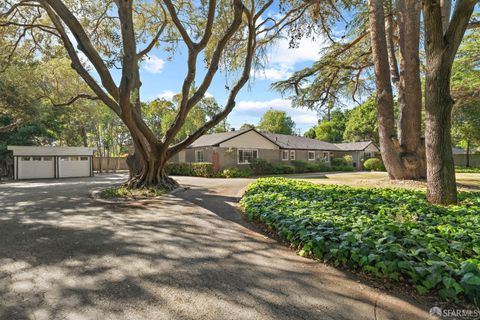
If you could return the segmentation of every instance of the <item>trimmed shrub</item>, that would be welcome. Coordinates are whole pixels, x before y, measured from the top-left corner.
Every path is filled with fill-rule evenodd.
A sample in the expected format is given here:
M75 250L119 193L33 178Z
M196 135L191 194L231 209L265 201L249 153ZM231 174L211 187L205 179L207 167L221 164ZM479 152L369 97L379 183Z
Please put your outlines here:
M383 163L381 159L377 158L369 158L371 159L367 159L363 164L363 165L366 170L377 171L385 171L385 168Z
M424 192L401 189L371 188L356 188L345 186L323 186L304 181L281 178L262 178L248 186L241 203L248 218L261 221L298 249L300 255L309 256L371 274L381 278L393 279L411 284L421 294L432 292L445 299L466 298L478 306L480 293L480 194L476 192L459 193L459 205L444 207L428 203Z
M298 160L293 160L290 162L293 167L294 167L295 171L295 173L302 173L307 172L307 169L308 163L304 161Z
M256 159L250 164L250 168L255 175L269 174L273 173L274 169L274 166L269 162L263 159Z
M212 163L203 162L201 163L167 163L166 170L169 175L190 176L207 177L211 177L215 176Z
M346 161L347 165L350 165L350 167L353 163L353 157L350 155L346 155L342 158Z
M283 164L279 164L281 165L275 165L273 168L273 172L271 173L278 174L290 174L295 173L295 167L291 165Z
M243 169L233 167L231 168L227 168L222 171L222 176L226 178L234 178L245 177L249 177L252 175L252 171L248 168L241 168Z
M307 163L306 167L306 171L309 172L327 172L331 170L332 169L328 166L322 163L317 162L313 162L311 163Z
M341 166L334 166L330 167L330 171L335 171L350 172L354 171L354 167L351 165L343 165Z
M331 161L331 165L336 167L347 166L349 163L343 158L332 158Z

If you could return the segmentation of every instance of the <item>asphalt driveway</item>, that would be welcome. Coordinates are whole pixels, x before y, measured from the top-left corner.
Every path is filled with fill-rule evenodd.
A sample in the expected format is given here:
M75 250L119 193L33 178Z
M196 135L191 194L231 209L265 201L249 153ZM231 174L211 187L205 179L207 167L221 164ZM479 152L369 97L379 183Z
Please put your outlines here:
M125 175L105 175L93 178L57 180L0 184L0 319L425 319L429 316L424 310L427 306L420 307L403 297L385 293L363 284L350 275L320 263L299 257L283 245L249 229L234 207L249 179L230 179L179 178L181 183L190 187L187 191L163 197L161 201L123 205L107 205L96 202L87 196L92 189L118 183L125 179Z

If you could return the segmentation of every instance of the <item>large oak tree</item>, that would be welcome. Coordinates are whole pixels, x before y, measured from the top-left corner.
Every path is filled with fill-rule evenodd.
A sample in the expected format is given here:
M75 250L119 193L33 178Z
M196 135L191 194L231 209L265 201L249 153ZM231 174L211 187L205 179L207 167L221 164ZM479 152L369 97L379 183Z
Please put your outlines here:
M17 31L16 37L10 37L13 49L25 39L30 39L37 48L55 42L62 44L70 60L72 66L90 88L91 96L99 99L119 116L129 130L134 143L136 156L140 164L132 174L127 186L136 187L154 186L172 189L178 184L166 174L164 168L167 160L221 122L234 108L237 95L247 82L253 65L259 62L257 52L264 49L268 44L282 33L284 28L299 20L310 5L311 1L293 1L277 3L272 0L245 1L239 0L226 1L204 0L196 2L164 0L144 1L122 0L81 1L73 0L6 0L0 5L1 15L0 25ZM187 52L187 71L180 91L181 97L176 110L175 118L162 136L156 135L143 118L141 110L141 95L140 62L148 56L153 47L160 47L173 50L178 46ZM175 140L189 114L202 99L222 64L234 79L227 87L228 97L223 109L209 118L202 126L180 141ZM114 76L113 69L120 69L121 75L118 81ZM91 97L84 94L73 99ZM202 66L207 71L200 73ZM272 10L279 14L268 14Z

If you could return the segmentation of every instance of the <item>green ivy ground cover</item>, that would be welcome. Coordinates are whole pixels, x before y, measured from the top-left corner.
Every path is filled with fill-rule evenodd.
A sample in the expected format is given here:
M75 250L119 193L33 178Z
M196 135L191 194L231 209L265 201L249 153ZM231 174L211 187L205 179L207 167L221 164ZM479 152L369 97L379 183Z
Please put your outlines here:
M297 248L300 255L312 255L320 259L383 277L409 282L422 294L434 292L444 299L466 298L475 304L480 304L480 193L461 193L459 206L442 207L429 204L422 192L400 189L360 188L316 185L309 182L279 178L262 178L249 185L241 202L248 218L260 220Z

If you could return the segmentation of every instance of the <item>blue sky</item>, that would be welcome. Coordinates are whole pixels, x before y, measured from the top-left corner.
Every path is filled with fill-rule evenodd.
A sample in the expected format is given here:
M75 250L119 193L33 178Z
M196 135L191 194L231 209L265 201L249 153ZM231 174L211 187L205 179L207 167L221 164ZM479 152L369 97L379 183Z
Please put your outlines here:
M289 39L285 38L280 40L271 47L268 54L268 61L263 72L257 69L255 78L250 81L237 96L237 105L228 118L229 125L238 129L244 123L257 124L263 113L271 108L284 111L295 121L297 129L302 133L317 123L317 115L315 111L290 107L290 101L276 92L270 89L271 82L285 79L294 71L309 66L319 58L319 53L322 47L322 41L309 39L302 39L297 49L289 49ZM186 72L186 52L179 47L172 60L168 62L168 55L159 49L153 50L146 61L142 62L141 71L142 86L141 95L143 101L153 100L157 97L169 98L180 91ZM225 76L219 72L207 93L215 98L222 106L227 98L228 92L225 88ZM200 58L198 64L198 73L203 73L204 66ZM197 77L197 84L201 78Z

